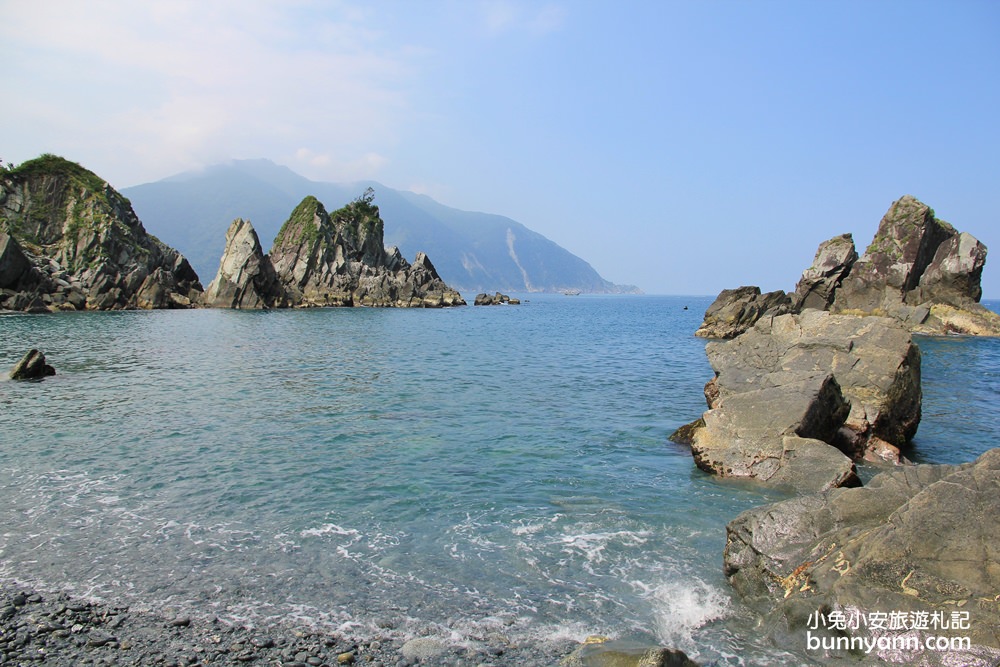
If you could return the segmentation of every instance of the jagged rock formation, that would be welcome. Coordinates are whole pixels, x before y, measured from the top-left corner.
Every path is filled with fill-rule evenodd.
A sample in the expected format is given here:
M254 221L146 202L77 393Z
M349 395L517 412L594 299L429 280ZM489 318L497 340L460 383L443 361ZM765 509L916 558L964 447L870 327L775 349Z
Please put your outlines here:
M862 257L855 262L836 293L831 310L840 312L888 315L906 322L916 331L927 333L966 333L982 335L1000 335L1000 316L979 305L982 294L980 281L987 253L986 247L969 234L959 232L949 224L936 218L933 210L911 196L905 196L892 205L881 221L875 236Z
M146 232L126 199L93 173L76 164L48 154L0 174L0 308L33 312L63 310L189 307L200 298L202 289L194 270L180 254Z
M9 374L10 379L15 380L42 379L41 378L56 375L55 369L46 363L45 355L36 349L32 349L13 367Z
M871 317L859 318L809 309L800 314L761 319L753 328L731 341L709 343L705 349L717 377L705 388L709 409L703 416L704 426L689 425L692 450L697 465L705 471L724 476L751 478L805 492L857 483L852 458L899 460L899 449L906 447L916 431L921 415L920 354L908 331L893 319Z
M930 334L956 333L1000 336L1000 316L979 304L982 295L981 278L987 252L986 247L973 237L936 218L932 209L908 195L894 202L882 219L875 237L862 256L858 257L851 235L845 234L821 243L812 266L803 273L790 300L789 313L814 308L847 314L887 316L899 320L914 332ZM737 290L724 290L706 312L704 323L696 335L714 338L731 338L748 329L759 318L776 313L767 306L782 300L784 292L769 293L767 303L760 296L755 300L750 288L744 287Z
M284 290L278 281L270 261L264 253L255 230L250 222L237 218L230 226L226 235L226 247L216 276L206 289L203 299L203 304L209 307L243 309L258 309L285 306L287 301Z
M791 298L793 312L799 312L809 308L828 310L833 303L835 292L849 272L858 258L852 236L848 233L833 238L820 244L812 265L804 271Z
M787 295L782 291L778 291L762 294L760 288L755 286L745 286L734 289L723 290L706 311L703 323L695 333L696 336L708 338L731 339L744 332L760 319L766 316L771 317L791 312L791 303Z
M412 265L394 248L383 248L383 223L377 206L372 204L374 193L370 191L331 215L315 197L307 196L295 209L280 230L268 255L264 255L251 223L237 219L227 233L227 242L218 273L206 293L205 304L213 307L252 308L327 306L434 307L465 305L461 295L443 283L426 254L418 253Z
M833 636L837 634L870 639L906 635L917 637L916 650L887 649L871 656L892 664L950 665L996 665L1000 659L1000 526L1000 449L993 449L969 464L907 466L880 473L863 488L835 489L821 494L802 496L746 511L729 524L724 559L726 573L736 592L748 602L763 607L774 633L802 636L812 614L823 614L822 623L813 623L814 635ZM872 618L873 612L887 616L894 611L907 619L902 628L872 627L868 623L852 624L838 632L825 626L838 614L842 618ZM969 649L954 648L946 652L922 651L925 639L930 635L970 637ZM958 617L962 626L945 631L929 620L935 613L949 621ZM918 614L929 621L917 628Z

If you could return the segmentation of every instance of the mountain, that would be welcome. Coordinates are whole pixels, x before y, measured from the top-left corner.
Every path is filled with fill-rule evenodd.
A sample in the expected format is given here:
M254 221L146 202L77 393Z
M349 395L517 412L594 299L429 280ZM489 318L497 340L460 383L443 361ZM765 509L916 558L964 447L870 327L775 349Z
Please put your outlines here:
M464 211L446 206L426 196L397 190L372 181L346 184L313 181L269 160L239 160L173 176L159 181L123 189L139 217L170 245L184 253L200 276L215 276L224 248L227 228L236 217L250 220L262 239L274 239L288 212L307 196L339 206L355 199L370 186L375 192L375 199L385 224L384 242L398 247L403 256L413 256L418 250L433 258L438 273L446 283L462 291L556 292L566 290L602 293L635 293L639 288L616 285L602 278L587 262L516 221L502 216Z

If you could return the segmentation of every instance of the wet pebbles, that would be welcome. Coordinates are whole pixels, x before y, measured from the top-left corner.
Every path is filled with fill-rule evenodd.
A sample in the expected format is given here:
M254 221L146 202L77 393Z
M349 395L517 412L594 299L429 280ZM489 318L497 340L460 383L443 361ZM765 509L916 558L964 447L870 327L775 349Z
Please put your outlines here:
M42 593L12 584L0 584L0 665L39 665L63 667L112 665L168 667L223 666L334 667L340 665L362 665L370 667L402 667L421 664L472 666L479 665L537 667L555 665L576 646L572 643L538 646L518 646L499 642L481 649L452 646L431 637L405 641L377 636L360 642L332 634L293 629L289 627L261 628L234 627L215 620L204 621L186 616L171 617L76 599L61 593Z

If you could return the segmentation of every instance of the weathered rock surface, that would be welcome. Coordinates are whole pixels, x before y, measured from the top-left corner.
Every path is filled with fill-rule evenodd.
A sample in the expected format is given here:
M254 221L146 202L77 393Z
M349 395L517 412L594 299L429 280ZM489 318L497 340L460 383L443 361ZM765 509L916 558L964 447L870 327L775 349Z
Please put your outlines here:
M478 306L487 305L520 305L520 299L512 298L508 295L497 292L493 295L483 293L477 294L474 301L474 305Z
M127 200L100 178L77 164L48 154L0 174L0 308L33 312L62 310L148 308L187 308L200 298L202 289L197 276L185 258L146 232Z
M735 289L723 290L706 311L703 323L696 332L696 336L708 338L731 339L747 330L763 317L772 317L790 312L791 302L788 296L782 291L778 291L762 294L760 288L755 286L744 286Z
M728 525L724 568L735 590L747 601L766 608L775 633L793 632L800 640L811 614L822 614L824 623L836 617L873 619L873 614L901 613L905 619L900 629L869 627L867 623L840 631L845 635L867 637L913 635L921 642L930 635L970 637L973 648L966 651L931 652L887 649L876 654L883 661L904 664L939 665L997 665L1000 656L1000 521L1000 448L984 453L976 462L957 466L935 465L904 466L878 474L863 488L835 489L819 494L799 497L746 511ZM934 618L958 619L963 627L944 630L933 625Z
M703 415L704 427L693 428L692 449L697 466L717 475L751 478L804 492L857 483L851 459L879 454L893 459L915 434L921 414L920 353L909 332L892 318L862 318L809 310L797 315L790 314L760 320L753 328L733 340L710 342L705 349L717 377L705 387L709 410Z
M698 667L698 663L694 662L682 651L625 640L613 640L599 636L590 636L576 650L558 663L562 667Z
M12 380L19 380L40 379L46 377L56 375L55 369L46 363L45 355L36 349L31 349L12 369L9 375Z
M808 308L828 310L834 299L835 291L850 272L858 257L851 234L844 234L825 241L819 246L812 265L804 271L792 296L792 311L798 312Z
M317 199L307 196L296 208L280 230L268 255L263 255L259 241L250 223L242 220L234 221L227 234L227 246L220 263L220 269L206 296L206 305L218 307L247 308L330 306L436 307L466 305L461 295L444 284L427 255L418 253L413 263L408 263L395 248L383 248L383 222L369 192L330 215Z
M802 493L858 483L853 463L847 456L825 441L833 439L850 409L832 375L808 375L799 380L761 389L734 393L721 399L715 408L704 413L705 426L694 433L692 447L695 462L702 470L725 477L742 477L791 488Z
M881 221L877 233L863 255L859 259L851 234L845 234L823 242L819 247L812 265L804 271L786 307L781 305L780 291L761 296L758 288L746 287L723 291L705 313L704 322L695 335L712 338L731 338L743 332L763 316L817 309L847 314L887 316L901 321L913 332L928 334L952 333L1000 336L1000 316L979 304L982 295L981 278L987 254L987 248L973 237L936 218L932 209L908 195L893 203Z
M210 307L242 309L256 309L277 307L286 305L287 299L284 289L278 281L270 260L264 253L255 230L249 221L237 219L229 226L226 237L226 245L217 275L205 291L203 303Z
M908 194L893 203L881 221L875 236L863 255L856 261L836 292L830 309L836 312L885 315L904 321L912 330L924 333L965 333L1000 335L1000 316L979 305L982 294L981 277L987 254L986 247L969 234L959 232L949 224L936 218L932 209ZM944 305L968 315L931 316L935 305ZM963 319L972 319L977 323L967 328L963 327Z

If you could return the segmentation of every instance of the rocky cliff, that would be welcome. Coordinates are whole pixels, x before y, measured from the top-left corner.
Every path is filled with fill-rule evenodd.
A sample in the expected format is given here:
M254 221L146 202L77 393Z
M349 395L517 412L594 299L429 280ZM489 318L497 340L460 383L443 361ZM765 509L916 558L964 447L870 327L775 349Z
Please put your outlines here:
M330 214L314 196L307 196L293 211L279 231L269 254L264 255L256 233L249 222L239 219L233 222L227 234L227 241L217 274L206 292L205 304L213 307L250 308L329 306L432 307L466 305L461 295L443 282L426 254L418 253L412 265L406 261L395 247L387 249L383 246L384 225L377 206L373 204L374 193L370 190L342 208Z
M55 156L46 155L0 173L0 308L23 311L90 310L141 308L187 308L199 301L202 289L196 274L184 257L146 232L127 199L96 175L77 164Z
M1000 336L1000 316L979 304L982 294L980 282L987 254L987 247L971 236L936 218L933 209L907 194L892 204L882 219L875 236L863 255L858 257L851 234L842 235L821 243L811 266L804 271L793 293L787 295L788 307L783 304L785 295L780 291L764 295L750 293L751 288L724 290L706 312L704 323L695 335L712 338L731 338L747 330L762 316L816 309L848 314L886 316L897 319L915 333L936 334L955 333L977 335Z

